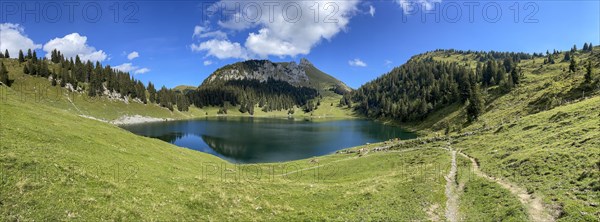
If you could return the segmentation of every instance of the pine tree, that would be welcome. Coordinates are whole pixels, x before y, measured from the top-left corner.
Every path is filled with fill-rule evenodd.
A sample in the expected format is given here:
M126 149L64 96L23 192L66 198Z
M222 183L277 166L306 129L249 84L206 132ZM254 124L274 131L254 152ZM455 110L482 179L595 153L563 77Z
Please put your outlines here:
M0 64L0 82L5 85L9 87L10 87L10 83L11 85L8 75L8 71L5 66L3 62L1 63Z
M32 60L34 63L38 61L37 55L35 50L34 49L32 56Z
M588 51L588 43L586 43L588 42L584 43L582 51L583 50L584 51Z
M555 64L555 62L553 56L554 55L548 55L547 62L550 64Z
M564 55L563 61L570 61L571 57L570 59L570 53L569 52L565 52L565 57Z
M151 103L155 103L156 101L156 90L153 84L151 83L153 82L149 82L147 88L149 100Z
M570 63L569 68L570 72L575 72L577 69L577 64L575 58L572 58Z
M33 56L32 54L32 50L30 49L29 48L27 54L26 58L29 60L31 60Z
M24 64L23 69L23 73L26 74L30 74L29 68L27 67L29 67L28 63L26 64Z
M518 85L520 81L520 75L515 67L513 70L512 68L511 75L510 73L512 80L512 81L514 85Z
M4 58L10 58L10 57L9 53L7 49L5 49Z
M24 55L22 50L19 50L18 57L19 64L20 63L26 62L25 61Z
M590 83L592 80L593 68L591 60L588 60L588 62L586 68L586 75L585 73L584 77L586 83Z
M469 121L473 121L478 119L478 117L482 114L483 110L483 99L482 99L480 90L478 85L475 85L472 89L471 94L469 98L469 103L467 107L467 113Z

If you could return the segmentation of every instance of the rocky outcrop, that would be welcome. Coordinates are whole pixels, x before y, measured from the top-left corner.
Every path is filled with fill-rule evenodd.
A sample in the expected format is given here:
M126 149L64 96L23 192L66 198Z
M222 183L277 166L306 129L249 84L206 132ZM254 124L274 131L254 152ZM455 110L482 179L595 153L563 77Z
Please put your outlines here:
M303 67L303 66L298 65L294 62L284 63L275 63L264 60L251 60L244 62L235 64L224 67L218 70L209 77L204 83L212 83L216 81L245 80L257 80L264 82L270 79L284 81L296 86L303 86L308 85L309 79Z

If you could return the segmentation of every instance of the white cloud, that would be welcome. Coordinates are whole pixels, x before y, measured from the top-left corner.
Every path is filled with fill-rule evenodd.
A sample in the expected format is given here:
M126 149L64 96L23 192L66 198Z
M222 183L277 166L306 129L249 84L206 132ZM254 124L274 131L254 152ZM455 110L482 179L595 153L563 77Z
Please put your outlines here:
M138 68L137 66L133 66L132 63L126 63L116 66L113 67L113 68L123 72L130 72Z
M234 58L243 59L247 59L248 57L246 51L239 43L235 42L233 43L227 40L221 40L213 39L197 44L191 44L192 51L199 52L206 51L208 55L213 56L220 59Z
M329 1L319 1L319 20L315 23L314 6L315 2L307 1L290 2L282 0L270 1L267 5L259 3L247 8L254 9L259 6L262 13L258 14L256 10L242 10L245 14L236 13L225 20L219 20L217 23L221 28L234 31L241 31L257 27L257 31L248 33L245 43L226 41L222 38L218 42L213 39L192 45L192 50L201 46L215 45L219 42L221 46L228 46L235 50L235 53L218 53L208 50L207 54L221 59L232 58L277 56L281 57L303 55L309 54L312 48L324 40L330 41L336 34L346 30L351 18L356 14L359 0ZM224 8L231 10L237 2L223 0L212 5L220 10ZM194 33L205 33L204 28L196 28ZM304 14L297 14L296 8L290 5L300 6L299 10ZM273 7L272 3L279 3ZM240 8L244 9L243 2ZM306 12L311 12L310 17ZM337 12L332 14L333 10Z
M423 10L432 10L434 7L436 3L441 3L442 0L395 0L396 3L400 5L400 6L403 10L405 14L408 14L416 12ZM413 8L415 7L420 7L418 8Z
M142 74L146 73L150 71L150 69L146 68L140 68L137 66L135 66L131 63L126 63L113 67L115 69L123 72L127 72L137 74Z
M213 64L214 63L210 60L206 60L203 62L204 66L208 66Z
M43 46L40 44L36 44L29 38L24 34L24 28L18 24L6 23L2 23L0 26L0 50L4 53L7 49L11 57L16 58L18 57L18 51L21 50L25 52L29 49L35 50L40 48Z
M389 67L393 62L389 60L385 60L384 63L385 66Z
M227 39L227 34L219 30L215 31L211 31L208 29L201 26L195 26L193 36L191 37L206 38L225 39Z
M43 50L47 52L46 57L50 57L52 50L56 49L60 51L66 58L74 57L78 55L83 62L88 60L93 62L98 61L104 61L107 57L106 53L101 50L97 51L94 47L87 45L87 36L82 36L77 33L72 33L67 35L62 38L56 38L49 41L43 46Z
M350 66L361 67L366 67L367 65L366 63L361 60L357 58L356 59L348 61L348 62Z
M134 51L130 53L127 55L127 58L130 60L132 60L139 57L139 53L136 51Z
M150 69L146 68L143 68L139 69L135 71L134 70L134 74L142 74L146 73L150 71Z
M375 14L375 8L371 5L369 5L369 13L373 18Z

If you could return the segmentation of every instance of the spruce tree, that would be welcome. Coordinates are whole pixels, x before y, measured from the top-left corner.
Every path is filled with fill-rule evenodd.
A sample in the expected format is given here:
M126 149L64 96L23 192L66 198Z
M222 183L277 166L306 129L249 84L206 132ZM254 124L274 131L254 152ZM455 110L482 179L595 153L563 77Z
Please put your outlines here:
M516 68L514 68L513 70L512 68L511 75L512 81L514 85L518 85L520 80L520 77L518 72Z
M592 80L593 68L591 60L588 60L588 62L586 68L586 75L585 73L584 77L586 83L590 83Z
M570 63L569 68L570 72L575 72L577 68L577 64L575 58L572 58Z
M34 49L32 56L32 60L33 62L37 62L38 60L37 55L35 50Z
M7 49L5 49L4 58L10 58L10 57L9 53Z
M0 64L0 82L5 85L9 87L10 87L10 83L11 85L8 75L8 71L5 66L3 62L1 63Z
M570 61L571 57L570 59L570 53L569 52L565 52L565 57L564 55L563 61Z
M31 60L33 56L32 54L32 50L30 49L29 48L27 54L26 58L29 60Z
M28 64L24 64L23 69L23 73L26 74L30 74L29 67L28 69Z
M472 89L471 94L469 98L469 103L467 107L467 114L469 121L473 121L478 119L478 118L482 113L484 108L483 105L483 98L482 100L480 89L478 85L475 85Z
M19 63L21 63L25 62L25 60L24 55L22 50L19 50L18 55L18 59Z

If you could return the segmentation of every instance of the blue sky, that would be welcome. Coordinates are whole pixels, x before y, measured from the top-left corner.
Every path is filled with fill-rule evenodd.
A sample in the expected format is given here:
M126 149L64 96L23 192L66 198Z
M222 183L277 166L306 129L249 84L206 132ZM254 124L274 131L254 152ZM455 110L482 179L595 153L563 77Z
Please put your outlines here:
M252 58L280 61L297 61L306 57L319 68L355 88L387 72L416 54L436 49L448 49L544 52L548 49L568 50L574 43L581 47L585 41L600 44L600 5L598 1L546 1L530 2L518 1L476 2L433 0L411 0L378 1L347 0L343 1L279 1L279 6L273 6L272 15L264 1L240 1L240 10L234 10L236 1L217 2L213 1L136 1L130 3L113 1L83 2L70 6L63 2L5 1L0 2L0 22L2 26L0 49L13 51L22 48L35 48L40 57L52 48L58 48L70 55L77 55L135 73L135 78L170 87L184 84L197 86L216 69L227 64ZM318 7L319 17L315 23L315 16ZM459 11L462 17L453 20ZM236 14L240 16L240 21L235 20ZM502 15L496 15L499 8ZM470 8L471 3L479 4ZM287 6L287 14L282 12ZM331 14L330 20L324 21Z

